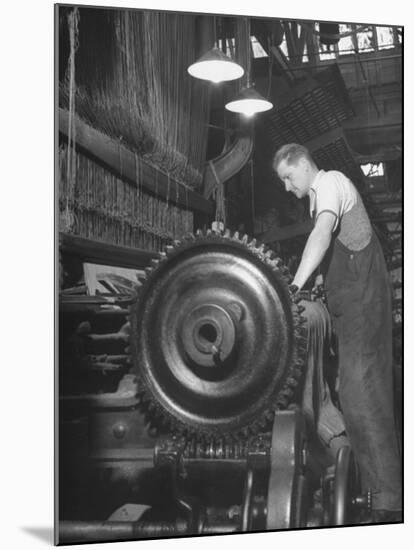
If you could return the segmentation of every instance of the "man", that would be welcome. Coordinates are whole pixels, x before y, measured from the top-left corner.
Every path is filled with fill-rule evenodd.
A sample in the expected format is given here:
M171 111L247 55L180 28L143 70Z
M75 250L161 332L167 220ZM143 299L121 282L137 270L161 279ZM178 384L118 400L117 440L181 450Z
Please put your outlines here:
M305 147L297 144L287 144L277 151L273 160L273 167L286 189L301 198L309 195L311 216L314 221L314 227L308 238L300 263L291 286L294 293L302 288L314 271L321 265L325 275L325 287L329 309L338 341L339 379L339 398L347 433L359 466L363 490L372 489L372 522L401 521L401 468L398 442L395 429L393 402L391 289L382 251L358 192L349 179L339 172L319 170Z

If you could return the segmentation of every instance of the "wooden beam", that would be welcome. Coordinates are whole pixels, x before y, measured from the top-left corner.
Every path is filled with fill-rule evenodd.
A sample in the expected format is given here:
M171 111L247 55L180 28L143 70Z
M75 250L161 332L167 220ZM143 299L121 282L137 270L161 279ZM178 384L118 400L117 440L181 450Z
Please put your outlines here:
M265 244L283 240L285 240L300 236L309 234L313 228L313 223L310 219L305 221L281 227L275 227L264 233L260 235L258 235L258 239Z
M304 143L307 148L311 154L316 151L324 147L329 144L334 142L339 139L343 139L344 137L343 131L341 127L336 127Z
M76 117L75 121L76 129L76 145L84 150L106 166L120 177L137 186L137 168L136 155L118 142L95 129ZM142 176L142 182L138 183L147 191L153 194L187 209L213 215L215 207L213 203L178 182L159 169L152 166L140 159L139 171ZM67 110L59 108L59 130L64 136L68 137L69 119L69 114Z
M153 258L158 256L156 253L134 248L110 244L60 232L59 237L60 250L64 253L78 257L83 261L103 265L107 265L130 268L142 269L148 266Z
M291 86L295 82L296 76L292 73L290 64L280 47L281 46L270 46L270 53L274 58L283 72L283 74Z
M383 162L396 160L401 158L402 154L402 150L401 146L395 145L391 145L387 147L380 148L374 153L367 155L354 154L355 159L358 164L366 164L370 162Z

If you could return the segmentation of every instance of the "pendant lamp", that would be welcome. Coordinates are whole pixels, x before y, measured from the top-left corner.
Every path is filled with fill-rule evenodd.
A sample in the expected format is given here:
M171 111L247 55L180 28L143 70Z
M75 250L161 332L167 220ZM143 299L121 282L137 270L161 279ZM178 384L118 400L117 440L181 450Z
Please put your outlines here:
M250 70L252 53L251 53L250 30L250 21L245 17L245 25L244 34L246 42L245 47L245 56L247 60L246 83L239 92L235 99L229 102L225 106L225 108L230 111L241 114L247 117L250 117L259 112L264 112L273 108L273 104L262 96L254 87L250 80Z
M219 48L216 33L216 16L213 19L214 46L194 63L188 67L187 71L192 76L199 79L211 81L215 83L234 80L240 78L244 73L243 67L234 61ZM221 21L219 17L218 21L219 29L221 28Z
M214 47L206 53L193 64L188 67L187 71L193 77L205 80L209 80L215 83L234 80L241 77L244 73L244 69L216 47Z
M273 108L273 104L267 100L252 86L247 86L242 89L234 100L226 104L226 109L230 111L242 114L248 117L253 116L255 113L268 111Z

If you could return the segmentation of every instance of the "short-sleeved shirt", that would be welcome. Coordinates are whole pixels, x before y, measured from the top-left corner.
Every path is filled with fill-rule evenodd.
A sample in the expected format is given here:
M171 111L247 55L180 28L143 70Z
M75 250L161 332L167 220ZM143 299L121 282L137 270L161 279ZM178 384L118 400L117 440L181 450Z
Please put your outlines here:
M360 250L366 246L370 240L372 232L370 221L358 191L352 183L345 175L338 171L328 171L320 170L311 185L309 193L310 201L310 213L312 218L316 221L319 215L323 212L329 212L336 217L333 231L337 233L337 238L347 247L352 250Z

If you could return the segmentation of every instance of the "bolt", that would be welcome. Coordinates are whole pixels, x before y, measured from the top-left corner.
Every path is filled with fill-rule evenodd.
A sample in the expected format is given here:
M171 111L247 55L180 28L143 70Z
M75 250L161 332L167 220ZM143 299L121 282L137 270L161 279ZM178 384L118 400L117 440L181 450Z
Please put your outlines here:
M120 439L124 438L127 431L127 428L125 424L121 422L114 426L113 431L114 436L118 439Z
M305 467L307 466L308 452L307 447L305 442L304 445L302 449L302 466Z

